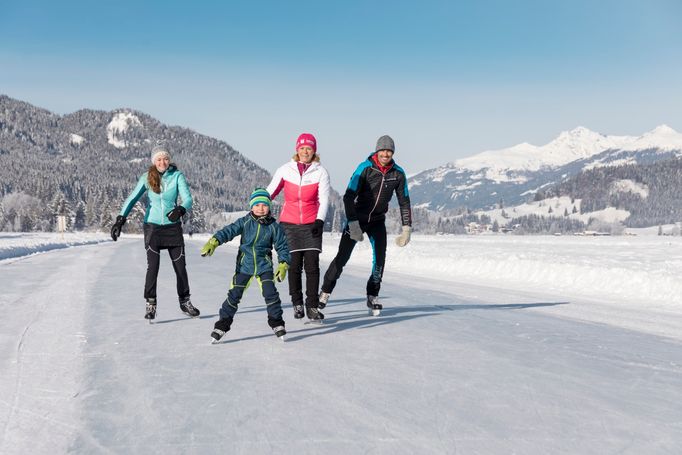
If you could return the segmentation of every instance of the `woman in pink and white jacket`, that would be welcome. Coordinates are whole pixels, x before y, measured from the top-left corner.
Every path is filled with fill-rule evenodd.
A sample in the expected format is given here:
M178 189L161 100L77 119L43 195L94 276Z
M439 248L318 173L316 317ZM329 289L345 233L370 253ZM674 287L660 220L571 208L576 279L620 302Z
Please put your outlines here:
M288 277L289 290L296 319L304 318L302 284L302 269L306 272L306 288L305 313L310 320L320 322L325 316L318 311L320 270L319 265L319 255L322 250L322 234L329 203L330 185L328 172L321 166L315 137L307 132L298 137L295 148L296 152L290 161L277 169L267 189L273 200L282 190L284 195L284 203L280 213L279 222L286 232L291 259Z

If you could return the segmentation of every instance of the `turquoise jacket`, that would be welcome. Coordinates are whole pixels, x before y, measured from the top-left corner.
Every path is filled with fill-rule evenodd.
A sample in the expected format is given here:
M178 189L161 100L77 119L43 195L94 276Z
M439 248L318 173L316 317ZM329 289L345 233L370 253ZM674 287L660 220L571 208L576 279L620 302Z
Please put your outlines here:
M136 186L125 201L119 215L127 217L135 204L142 196L147 191L147 203L145 209L145 213L144 222L159 225L169 225L174 223L165 215L178 205L177 200L179 195L182 200L182 205L188 212L192 206L192 197L185 176L175 166L171 165L162 175L161 182L161 193L156 193L150 190L147 180L148 178L148 172L146 172L140 177ZM176 223L181 223L179 219Z
M241 238L237 262L236 272L257 276L261 275L266 272L273 272L272 248L275 248L279 262L290 263L290 256L285 231L270 215L259 219L250 213L217 231L213 236L222 244L227 242L241 234Z

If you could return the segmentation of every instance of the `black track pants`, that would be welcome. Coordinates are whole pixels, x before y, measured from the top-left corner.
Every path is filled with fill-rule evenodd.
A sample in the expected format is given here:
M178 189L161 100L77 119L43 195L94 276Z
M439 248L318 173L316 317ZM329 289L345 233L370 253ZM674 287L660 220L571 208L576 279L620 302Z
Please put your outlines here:
M366 234L373 248L373 262L372 271L367 283L366 289L367 295L371 295L375 296L379 295L384 268L386 255L387 238L385 225L382 221L381 223L375 223L361 227ZM324 276L322 291L331 294L338 280L342 273L344 267L348 261L357 242L351 239L348 227L347 225L343 232L336 257L333 260Z

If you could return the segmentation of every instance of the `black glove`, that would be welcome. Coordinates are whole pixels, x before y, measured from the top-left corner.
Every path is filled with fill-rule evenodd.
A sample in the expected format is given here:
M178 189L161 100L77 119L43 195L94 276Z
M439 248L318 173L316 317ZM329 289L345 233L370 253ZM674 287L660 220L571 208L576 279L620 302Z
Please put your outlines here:
M126 222L126 217L122 216L123 215L118 215L115 222L112 227L111 230L111 236L114 241L117 241L117 238L120 236L122 227Z
M173 210L169 211L166 215L170 221L175 222L179 220L186 212L186 209L182 206L176 206Z
M324 221L319 219L316 219L312 226L311 231L313 237L321 237L324 229Z

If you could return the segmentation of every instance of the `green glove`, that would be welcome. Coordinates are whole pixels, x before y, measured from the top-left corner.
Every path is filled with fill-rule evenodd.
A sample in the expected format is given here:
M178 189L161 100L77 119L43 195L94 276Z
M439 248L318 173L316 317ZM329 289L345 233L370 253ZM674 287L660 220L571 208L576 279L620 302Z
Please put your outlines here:
M275 279L279 282L282 282L286 277L287 271L289 267L289 265L285 262L280 262L274 275Z
M208 256L212 256L215 250L220 244L218 240L214 237L211 237L202 248L201 251L201 256L204 257L208 255Z

